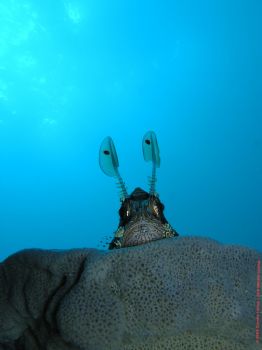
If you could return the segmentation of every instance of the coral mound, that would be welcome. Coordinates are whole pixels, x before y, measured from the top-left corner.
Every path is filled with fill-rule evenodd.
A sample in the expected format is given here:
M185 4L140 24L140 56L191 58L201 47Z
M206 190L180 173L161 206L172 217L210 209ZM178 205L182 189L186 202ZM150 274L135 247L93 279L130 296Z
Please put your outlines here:
M256 287L257 261L260 253L244 247L223 245L211 239L196 237L180 237L160 240L140 246L125 248L106 252L94 249L77 249L58 251L33 249L21 251L11 256L0 264L0 350L123 350L242 350L262 349L262 346L255 343L256 320Z

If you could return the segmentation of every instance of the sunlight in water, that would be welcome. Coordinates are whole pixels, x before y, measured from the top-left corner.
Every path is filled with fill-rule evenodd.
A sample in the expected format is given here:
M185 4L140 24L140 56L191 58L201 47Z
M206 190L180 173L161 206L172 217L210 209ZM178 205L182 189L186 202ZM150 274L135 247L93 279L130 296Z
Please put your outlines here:
M17 68L21 70L21 71L27 68L29 69L35 67L37 63L35 58L29 53L27 54L23 54L18 56L17 59Z
M70 21L75 24L80 24L80 23L82 20L82 15L79 7L77 4L70 2L68 2L64 4L66 13Z
M18 2L15 0L1 0L0 5L0 55L1 63L0 70L1 74L0 87L0 102L7 104L10 98L12 87L15 86L13 80L16 79L17 74L21 74L26 75L28 70L36 66L36 60L28 48L28 46L32 40L38 36L38 29L40 28L38 24L38 16L28 1L23 1Z
M28 41L37 31L37 26L36 22L37 18L37 14L32 10L31 5L27 2L18 2L15 0L1 0L0 5L0 58L10 53L12 49L20 46Z
M44 118L42 122L44 125L49 125L49 126L57 124L57 121L54 119L48 118Z
M4 81L0 80L0 101L6 101L8 100L7 95L7 85Z
M42 23L42 12L38 12L34 5L34 2L27 0L0 0L0 107L7 111L5 118L1 118L0 127L2 127L9 118L15 115L14 110L31 110L35 107L34 117L38 119L42 128L54 128L57 123L57 119L62 118L66 115L69 102L74 92L72 88L72 81L69 82L65 77L70 75L70 61L68 61L63 52L63 46L54 45L52 40L55 36L53 32L55 29L52 22L45 22L45 27ZM67 21L77 25L81 22L82 18L79 6L74 2L70 1L58 8L58 15L64 16L64 9L66 9ZM46 116L52 114L52 118Z

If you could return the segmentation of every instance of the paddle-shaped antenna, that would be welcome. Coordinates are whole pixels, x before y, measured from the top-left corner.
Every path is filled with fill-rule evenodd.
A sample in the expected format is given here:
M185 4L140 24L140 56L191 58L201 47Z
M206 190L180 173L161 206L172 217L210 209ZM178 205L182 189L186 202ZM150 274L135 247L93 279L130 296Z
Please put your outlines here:
M108 136L102 141L99 152L99 164L102 171L107 175L111 177L116 177L117 181L117 186L120 190L120 200L123 201L128 197L128 195L125 184L122 179L120 175L118 170L119 164L117 155L115 147L112 138Z
M142 143L143 154L145 161L152 161L152 175L149 179L149 191L150 195L157 195L156 190L155 190L157 178L156 177L156 168L160 167L160 160L159 149L157 141L156 135L153 131L149 131L144 135Z

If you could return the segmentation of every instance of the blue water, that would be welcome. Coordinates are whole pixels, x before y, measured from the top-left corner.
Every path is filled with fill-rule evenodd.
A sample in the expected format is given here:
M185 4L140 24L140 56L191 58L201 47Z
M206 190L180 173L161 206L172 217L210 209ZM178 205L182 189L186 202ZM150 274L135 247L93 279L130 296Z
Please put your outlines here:
M262 250L261 220L262 214L262 186L261 181L262 159L262 69L261 20L262 2L258 0L181 1L169 0L146 1L98 0L47 1L1 0L0 5L0 260L18 250L31 247L54 248L96 247L103 236L112 234L118 225L119 199L114 179L106 176L98 166L98 153L101 141L109 134L115 142L120 164L119 170L130 192L138 185L148 191L147 176L151 175L151 166L143 161L141 142L146 131L154 130L157 135L161 154L161 166L157 173L157 190L165 207L166 218L181 235L207 236L223 243L239 244Z

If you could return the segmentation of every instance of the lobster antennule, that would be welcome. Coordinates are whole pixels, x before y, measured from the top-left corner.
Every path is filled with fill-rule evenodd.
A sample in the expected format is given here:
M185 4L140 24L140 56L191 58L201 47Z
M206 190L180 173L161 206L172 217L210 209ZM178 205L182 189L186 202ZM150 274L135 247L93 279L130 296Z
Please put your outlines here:
M118 189L120 189L119 195L120 199L121 203L122 202L127 198L128 198L128 195L126 186L123 180L118 171L117 169L117 182L116 184Z
M128 196L127 190L124 182L118 170L119 165L118 158L114 144L113 139L109 136L102 141L99 152L99 164L101 169L107 176L114 177L117 179L117 185L120 189L120 201L124 201Z
M144 159L146 162L151 161L152 163L152 175L149 179L149 191L150 195L157 195L156 190L156 180L157 182L156 173L156 168L160 167L160 157L158 144L157 140L156 135L153 131L149 131L144 135L142 143L142 147Z

